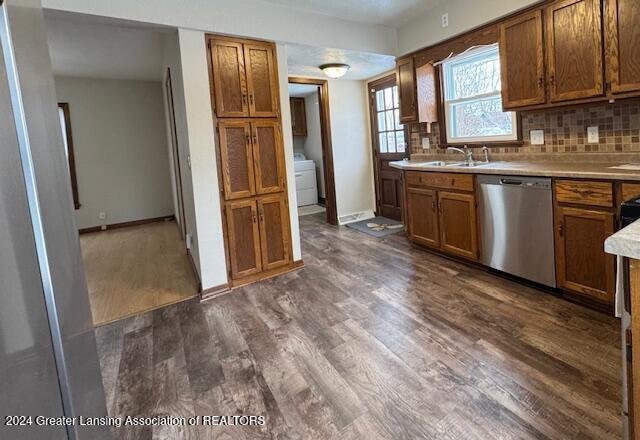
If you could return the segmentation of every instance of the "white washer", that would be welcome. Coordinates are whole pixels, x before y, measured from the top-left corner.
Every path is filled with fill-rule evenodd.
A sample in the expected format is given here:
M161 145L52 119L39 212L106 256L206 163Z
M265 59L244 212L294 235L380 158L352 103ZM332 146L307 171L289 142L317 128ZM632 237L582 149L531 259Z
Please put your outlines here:
M318 196L316 176L316 168L314 160L299 160L294 162L295 178L297 198L297 206L303 206L317 204L318 200Z

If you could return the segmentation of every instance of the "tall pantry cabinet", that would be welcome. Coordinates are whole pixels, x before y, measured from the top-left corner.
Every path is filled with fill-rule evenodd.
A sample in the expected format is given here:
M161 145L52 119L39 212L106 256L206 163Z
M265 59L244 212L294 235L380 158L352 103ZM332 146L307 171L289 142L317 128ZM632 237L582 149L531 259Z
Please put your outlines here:
M207 35L210 62L211 88L217 140L217 150L228 269L231 286L246 284L289 270L293 265L283 143L279 104L279 92L275 45L267 42Z

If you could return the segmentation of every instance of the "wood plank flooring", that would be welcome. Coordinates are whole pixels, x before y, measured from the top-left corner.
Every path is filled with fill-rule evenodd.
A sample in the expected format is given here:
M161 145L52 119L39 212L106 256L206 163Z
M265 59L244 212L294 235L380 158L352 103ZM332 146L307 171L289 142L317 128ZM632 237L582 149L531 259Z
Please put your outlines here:
M513 439L613 439L621 437L621 395L619 326L617 320L539 291L411 247L402 233L378 239L350 229L325 225L322 214L300 218L305 269L239 289L209 302L187 301L96 329L109 415L264 415L267 425L248 427L231 426L117 429L117 437L131 439Z
M176 221L168 221L85 234L81 234L80 238L94 325L101 325L125 317L195 297L198 290L198 285L180 237Z

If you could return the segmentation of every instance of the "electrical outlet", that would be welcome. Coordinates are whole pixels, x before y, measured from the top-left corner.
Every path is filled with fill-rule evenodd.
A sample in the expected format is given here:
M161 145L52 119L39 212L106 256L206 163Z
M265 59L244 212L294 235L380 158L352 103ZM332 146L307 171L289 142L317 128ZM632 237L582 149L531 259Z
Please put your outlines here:
M597 126L591 126L587 128L587 142L590 143L598 143L599 141L599 127Z
M427 137L422 137L421 141L422 149L430 149L430 139Z
M448 27L449 23L449 20L448 13L446 13L442 15L442 27L444 28Z
M530 130L530 141L532 145L543 145L544 143L544 130Z
M99 212L98 218L101 220L105 220L106 218L106 212Z

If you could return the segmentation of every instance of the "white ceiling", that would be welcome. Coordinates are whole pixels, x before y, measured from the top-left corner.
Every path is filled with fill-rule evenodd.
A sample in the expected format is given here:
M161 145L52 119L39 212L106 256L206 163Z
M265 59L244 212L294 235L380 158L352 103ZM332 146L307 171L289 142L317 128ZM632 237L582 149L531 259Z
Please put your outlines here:
M343 79L364 80L393 69L395 65L395 58L391 56L374 54L336 49L319 48L310 46L294 44L287 44L288 75L296 76L324 77L324 73L320 70L318 66L329 63L344 63L352 66Z
M310 84L295 84L289 83L288 85L289 97L306 97L318 92L317 91L318 87L319 86Z
M162 77L162 70L164 51L164 35L171 30L152 27L133 27L124 23L115 24L103 20L82 15L46 12L45 16L50 54L55 75L98 78L160 81Z
M445 0L261 0L282 5L297 10L329 16L362 23L399 27L421 14L443 2Z

